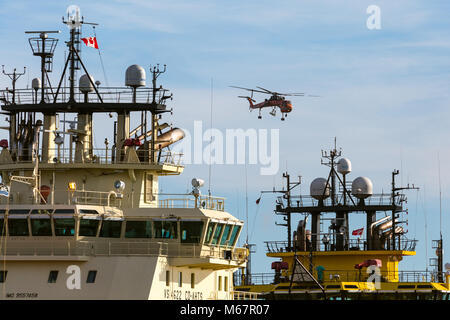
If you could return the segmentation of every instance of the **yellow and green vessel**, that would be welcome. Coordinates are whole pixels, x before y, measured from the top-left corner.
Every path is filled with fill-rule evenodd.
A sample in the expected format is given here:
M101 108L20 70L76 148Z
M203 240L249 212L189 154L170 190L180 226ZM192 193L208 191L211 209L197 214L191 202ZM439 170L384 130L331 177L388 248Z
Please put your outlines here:
M374 194L372 182L367 177L359 177L349 182L346 177L351 171L351 163L348 159L341 157L342 152L335 147L330 152L322 152L322 163L330 168L328 178L318 178L312 181L309 195L295 195L295 188L301 184L301 178L292 183L289 173L282 173L287 185L282 190L262 191L262 193L281 193L276 202L275 214L283 216L285 223L280 225L287 227L287 241L265 241L267 257L277 259L271 264L272 273L251 273L242 269L235 277L235 289L246 292L258 293L262 299L365 300L405 299L409 300L424 299L448 300L450 291L450 274L443 272L443 247L442 235L432 243L438 258L433 259L435 268L431 271L401 271L399 265L402 260L416 254L416 240L407 238L404 226L407 221L406 197L404 191L410 189L419 189L414 186L397 187L395 179L399 173L398 169L392 172L392 188L389 194ZM365 215L366 220L365 227L350 231L349 219L357 214ZM301 215L296 230L292 230L291 223L294 214Z

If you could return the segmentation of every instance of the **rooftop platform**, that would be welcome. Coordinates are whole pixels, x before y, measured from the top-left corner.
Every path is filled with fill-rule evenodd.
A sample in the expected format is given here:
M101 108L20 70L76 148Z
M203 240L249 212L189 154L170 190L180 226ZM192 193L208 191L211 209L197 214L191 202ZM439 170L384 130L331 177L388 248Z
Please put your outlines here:
M157 103L153 103L153 89L145 87L137 88L135 98L132 88L128 87L98 87L99 95L95 92L91 92L86 95L80 92L79 88L75 88L75 92L74 101L69 101L69 88L63 87L56 97L56 92L47 90L45 100L42 104L34 89L16 89L13 103L13 95L11 90L0 90L0 100L3 110L13 112L40 112L44 113L63 112L90 113L100 112L149 111L156 113L163 113L169 111L164 104ZM163 101L164 95L167 90L163 89L156 92L156 101Z

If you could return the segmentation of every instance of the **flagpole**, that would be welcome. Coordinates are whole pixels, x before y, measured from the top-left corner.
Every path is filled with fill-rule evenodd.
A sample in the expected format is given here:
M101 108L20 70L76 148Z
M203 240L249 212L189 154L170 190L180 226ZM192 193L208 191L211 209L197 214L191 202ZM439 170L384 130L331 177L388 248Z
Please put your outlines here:
M106 86L109 87L109 83L106 74L102 57L100 47L99 49L98 44L97 42L97 47L101 64L102 69L105 80ZM97 38L95 26L93 26L93 30L95 39L95 42Z

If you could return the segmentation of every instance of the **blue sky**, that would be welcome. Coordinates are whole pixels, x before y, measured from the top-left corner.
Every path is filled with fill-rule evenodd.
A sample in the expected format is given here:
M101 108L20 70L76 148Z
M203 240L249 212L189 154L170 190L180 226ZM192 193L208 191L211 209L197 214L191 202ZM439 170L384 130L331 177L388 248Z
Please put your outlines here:
M372 178L375 192L389 191L391 170L401 169L399 182L416 184L422 190L409 193L409 236L420 240L417 257L405 259L403 269L425 269L425 238L428 258L432 257L431 239L436 239L439 228L439 210L438 155L440 159L442 197L443 231L449 226L448 212L450 168L448 164L450 133L449 125L450 41L449 1L394 1L363 0L307 1L158 1L131 0L91 1L1 1L0 24L0 62L6 69L27 67L27 74L19 80L19 85L26 86L39 72L39 59L32 56L24 31L38 29L61 30L51 82L56 82L62 66L68 30L60 21L69 5L78 4L86 21L99 23L96 31L110 86L123 86L126 67L135 63L146 67L159 63L168 65L167 72L159 80L174 93L174 115L163 118L176 126L192 130L194 120L203 120L205 128L210 126L211 78L213 82L213 127L223 130L230 128L280 129L280 172L275 176L260 176L258 164L247 167L251 241L257 244L254 272L269 271L271 260L265 257L263 240L285 240L285 230L273 224L281 220L273 215L274 198L266 195L258 208L254 203L260 191L281 187L281 173L287 168L293 176L301 173L304 183L301 189L306 194L309 190L309 184L315 177L327 175L326 167L320 165L320 150L332 148L334 136L353 165L351 177L366 176ZM293 98L294 110L284 122L265 113L262 120L258 120L256 113L249 113L246 102L236 97L242 93L228 85L251 87L260 86L278 91L299 91L322 96L318 98ZM245 167L241 165L217 165L212 167L211 181L213 193L227 197L227 210L241 218L245 219ZM160 179L163 191L184 192L193 176L208 178L208 165L190 165L180 177ZM83 58L94 77L105 83L97 50L83 47ZM366 27L367 7L374 4L381 8L381 30L370 30ZM94 139L99 147L110 131L102 129ZM360 227L364 216L355 216L351 226ZM0 75L0 87L9 86L8 79ZM92 28L84 27L83 36L93 36ZM444 233L445 246L450 246L450 241ZM97 117L98 124L107 120Z

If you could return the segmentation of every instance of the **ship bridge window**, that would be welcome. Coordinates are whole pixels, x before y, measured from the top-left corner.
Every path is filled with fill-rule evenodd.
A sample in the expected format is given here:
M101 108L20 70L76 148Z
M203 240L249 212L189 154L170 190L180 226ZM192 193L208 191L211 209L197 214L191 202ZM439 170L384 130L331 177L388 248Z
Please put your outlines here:
M46 214L48 215L52 213L52 210L44 209L33 209L31 212L31 214Z
M0 218L0 236L2 236L6 235L6 224L4 223L4 219L2 218Z
M85 282L90 283L95 283L97 272L96 270L91 270L88 272L87 281Z
M1 270L0 273L0 283L4 283L6 280L6 278L8 271L4 270Z
M27 236L29 235L28 224L28 220L26 219L8 219L8 224L9 236Z
M55 236L74 236L75 232L75 220L72 218L54 218L54 222Z
M154 224L155 238L172 239L176 239L177 237L177 221L154 221Z
M208 225L206 236L205 243L209 243L211 240L213 233L214 230L216 225L218 224L213 222L212 223L211 221Z
M96 237L99 224L99 220L95 219L89 219L81 218L79 224L79 236L85 236Z
M120 237L122 221L114 220L104 220L101 227L100 233L100 237L118 238Z
M31 219L31 224L32 236L52 236L51 221L49 218L47 219Z
M228 245L228 236L229 236L232 225L225 225L222 237L221 238L220 245Z
M22 214L24 215L29 214L30 210L31 209L12 209L14 210L10 210L7 212L11 215L18 214Z
M97 210L85 209L79 209L79 214L94 214L98 215L99 214Z
M203 221L183 221L183 219L180 223L181 233L181 243L199 243L200 241L204 223Z
M58 276L58 272L57 270L53 270L51 271L50 271L48 279L48 283L56 283L56 281Z
M225 224L218 224L214 232L213 238L211 244L217 244L219 240L219 238L222 232L224 225Z
M417 285L417 289L431 289L434 287L431 285Z
M237 240L237 235L238 235L241 228L241 226L235 225L232 230L228 245L230 246L234 246Z
M74 214L74 209L55 209L54 214Z
M125 239L126 238L152 238L151 222L152 221L126 221Z

